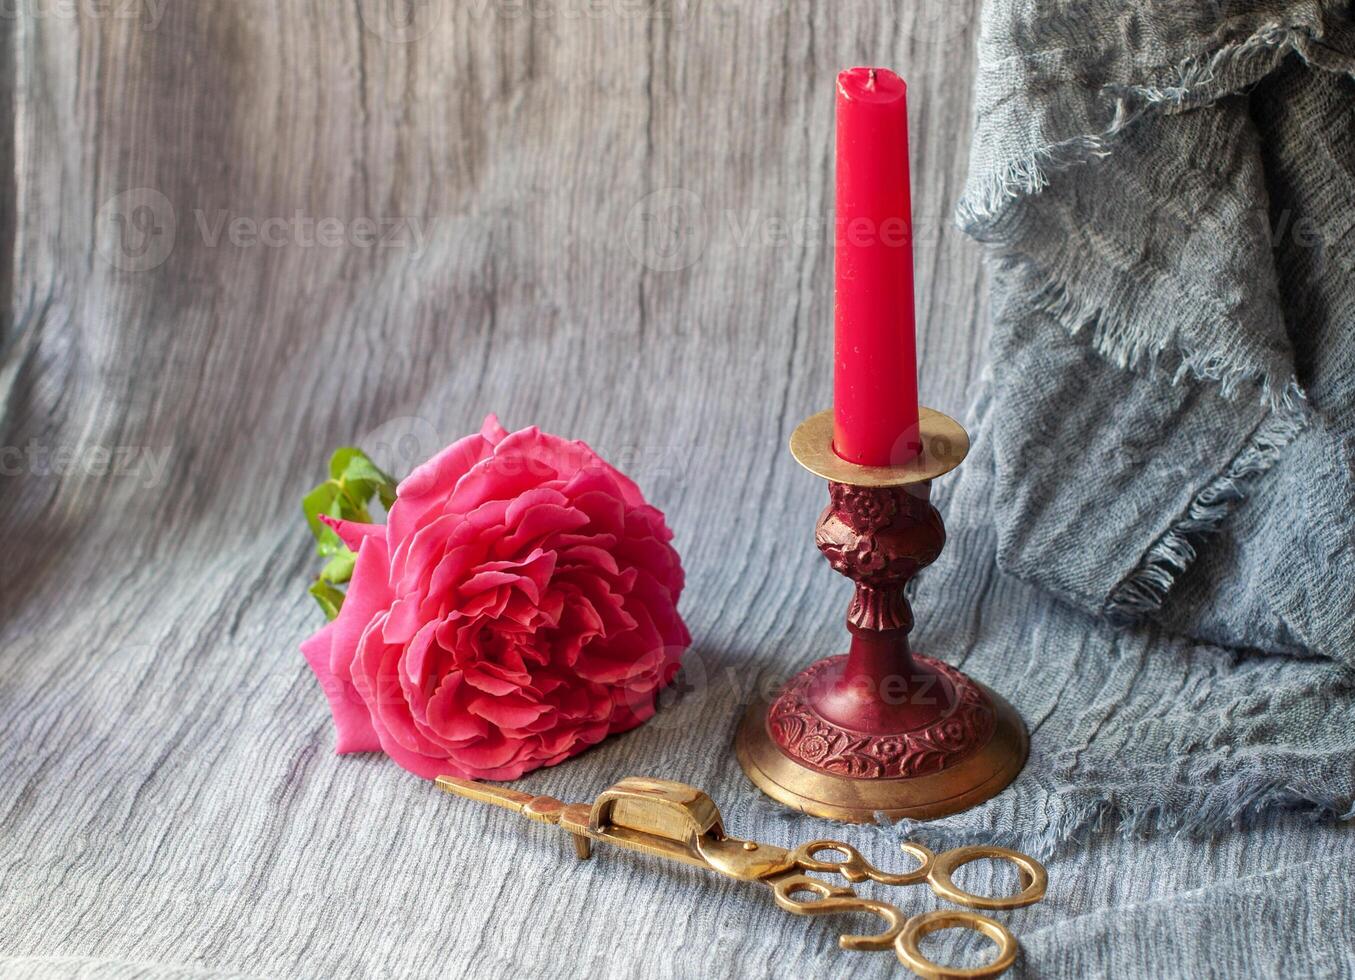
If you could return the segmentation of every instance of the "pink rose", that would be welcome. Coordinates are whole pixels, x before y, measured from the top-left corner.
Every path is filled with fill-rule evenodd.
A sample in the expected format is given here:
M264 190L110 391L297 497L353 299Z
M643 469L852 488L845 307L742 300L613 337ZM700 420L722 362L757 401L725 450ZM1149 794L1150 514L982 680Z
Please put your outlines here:
M613 734L631 729L653 715L656 691L670 681L691 638L676 609L685 576L661 512L646 504L637 486L581 442L568 442L532 427L509 435L491 415L479 433L458 441L405 478L384 526L329 522L359 557L339 617L303 643L302 651L326 691L337 728L337 752L383 751L404 768L429 779L441 774L502 780L560 762Z

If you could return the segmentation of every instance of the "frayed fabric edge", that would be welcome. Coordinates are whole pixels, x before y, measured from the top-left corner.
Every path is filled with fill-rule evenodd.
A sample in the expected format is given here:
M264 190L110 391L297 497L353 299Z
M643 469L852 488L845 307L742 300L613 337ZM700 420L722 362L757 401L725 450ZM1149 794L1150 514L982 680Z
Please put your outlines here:
M1092 349L1124 370L1169 356L1175 363L1173 385L1190 376L1216 383L1223 398L1235 398L1242 387L1254 385L1272 413L1226 470L1197 492L1184 514L1143 555L1138 566L1111 591L1101 611L1107 620L1121 627L1161 608L1175 583L1196 558L1195 541L1218 528L1243 498L1246 485L1274 466L1284 449L1307 424L1306 396L1294 377L1280 378L1224 351L1193 351L1183 348L1175 335L1155 336L1098 305L1079 299L1067 280L1069 269L1047 270L1017 251L1004 251L1001 240L995 243L1000 269L1026 269L1040 286L1028 297L1032 307L1060 321L1074 336L1087 332ZM1106 90L1113 99L1111 124L1101 133L1081 136L1042 148L998 173L977 204L969 197L958 208L960 225L977 238L992 225L1011 201L1043 192L1055 174L1109 155L1114 137L1147 113L1181 111L1207 105L1264 77L1292 52L1327 70L1355 68L1323 46L1314 28L1274 24L1177 68L1178 83L1168 86L1123 86ZM1156 318L1139 303L1135 307L1148 322Z
M1292 377L1279 384L1265 371L1221 352L1186 351L1171 335L1153 336L1141 327L1109 314L1103 305L1094 305L1077 299L1067 280L1067 269L1053 275L1038 267L1030 258L1009 253L998 258L998 268L1005 271L1026 270L1036 282L1044 283L1027 296L1031 308L1052 316L1074 336L1088 333L1091 346L1097 353L1122 369L1131 369L1143 361L1154 363L1170 355L1176 363L1171 382L1177 385L1189 376L1216 383L1223 397L1233 399L1244 386L1256 385L1262 402L1276 413L1295 415L1306 407L1306 393ZM1170 302L1155 297L1135 303L1141 322L1171 316Z
M1273 415L1266 419L1227 468L1196 494L1183 516L1149 548L1136 568L1112 590L1102 610L1104 617L1114 625L1123 627L1150 613L1160 610L1180 575L1188 569L1197 556L1195 543L1203 536L1216 531L1244 498L1246 487L1274 466L1284 450L1308 424L1309 416L1298 411Z
M1245 775L1209 788L1184 808L1163 802L1136 809L1117 804L1113 793L1107 798L1093 798L1085 788L1060 795L1061 811L1038 828L1024 832L1007 829L972 827L960 822L955 827L909 820L890 821L882 815L877 817L876 831L893 840L909 839L937 851L972 843L1020 850L1040 860L1050 860L1062 845L1084 843L1095 834L1117 830L1123 837L1164 836L1197 840L1243 829L1278 813L1305 815L1314 820L1355 821L1355 809L1349 799L1266 776Z
M1177 66L1174 85L1106 86L1108 125L1099 133L1080 135L1040 148L991 175L984 189L963 199L957 207L957 222L967 233L991 247L999 267L1029 266L1046 285L1031 298L1036 307L1056 318L1074 335L1087 331L1094 350L1126 370L1168 354L1180 357L1173 384L1189 375L1217 383L1224 397L1233 398L1241 388L1257 385L1262 401L1276 412L1295 413L1305 399L1298 382L1266 370L1238 352L1191 350L1181 344L1179 332L1155 336L1115 315L1103 304L1093 305L1079 298L1069 282L1077 278L1077 268L1041 269L1014 239L1026 218L1010 209L1015 202L1042 194L1060 173L1111 155L1116 137L1144 115L1177 113L1205 106L1260 81L1292 53L1298 53L1309 64L1325 70L1355 73L1355 59L1324 44L1322 32L1310 25L1287 25L1274 22L1244 38ZM1143 323L1174 315L1176 304L1172 296L1138 296L1120 307L1137 309Z
M1102 92L1108 99L1109 124L1099 133L1083 134L1039 148L1025 156L1009 161L1001 171L990 175L980 192L965 196L956 207L958 225L970 235L981 240L1012 202L1041 193L1049 186L1053 175L1110 156L1112 144L1121 132L1147 114L1180 112L1207 105L1259 81L1291 53L1299 53L1309 64L1331 71L1355 74L1355 60L1335 53L1322 46L1322 38L1310 27L1275 23L1269 24L1244 39L1224 45L1210 55L1193 58L1176 68L1176 84L1161 86L1107 86Z

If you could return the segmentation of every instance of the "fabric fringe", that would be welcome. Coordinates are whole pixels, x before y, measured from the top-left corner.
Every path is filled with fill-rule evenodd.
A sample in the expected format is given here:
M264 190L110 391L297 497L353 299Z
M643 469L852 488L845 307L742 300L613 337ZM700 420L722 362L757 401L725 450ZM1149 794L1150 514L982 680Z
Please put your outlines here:
M1126 626L1144 615L1160 609L1178 578L1196 558L1197 553L1192 540L1217 530L1244 497L1245 486L1274 466L1285 448L1308 424L1307 414L1294 413L1273 415L1259 427L1248 444L1233 460L1227 468L1197 494L1182 517L1145 553L1138 567L1112 590L1102 611L1107 620L1118 626Z
M1142 325L1174 315L1174 309L1144 310L1141 303L1135 307L1140 316L1132 323L1102 307L1077 298L1068 281L1073 271L1040 269L1027 255L1001 251L1007 244L996 227L1012 202L1042 193L1059 173L1109 156L1118 134L1149 113L1172 114L1204 106L1259 81L1293 52L1323 69L1355 73L1355 60L1323 44L1315 27L1270 23L1246 38L1225 45L1208 55L1191 59L1176 68L1174 82L1164 85L1106 86L1110 122L1102 132L1078 136L1040 148L1029 155L1009 162L1000 172L991 175L983 189L964 198L957 207L957 221L966 232L997 247L1000 267L1027 266L1046 285L1031 300L1042 310L1055 317L1075 335L1088 330L1094 350L1122 368L1131 369L1144 360L1155 361L1172 345L1181 359L1172 383L1190 376L1217 383L1223 396L1233 398L1242 387L1258 386L1263 402L1276 412L1295 413L1304 401L1303 392L1295 380L1276 381L1269 373L1227 351L1186 351L1170 335L1156 336Z
M984 187L975 195L968 195L957 205L957 219L962 229L979 239L1013 200L1039 194L1050 185L1052 175L1109 156L1111 144L1122 131L1149 112L1176 113L1207 105L1260 80L1291 53L1298 53L1309 63L1328 70L1355 73L1352 60L1324 46L1312 27L1285 25L1277 22L1265 26L1245 39L1228 43L1209 55L1191 59L1176 68L1176 83L1163 86L1107 86L1102 93L1109 97L1111 121L1102 132L1077 136L1038 149L1025 157L1010 161L1002 170L989 176Z
M1262 402L1274 412L1225 472L1198 492L1183 516L1144 555L1139 566L1111 592L1102 613L1120 627L1160 608L1177 580L1197 556L1193 540L1217 529L1243 498L1244 487L1275 464L1283 450L1307 424L1305 393L1293 378L1278 382L1268 373L1223 351L1187 351L1170 334L1156 335L1144 326L1172 313L1136 308L1138 315L1133 321L1078 296L1068 282L1068 270L1041 270L1028 256L1006 253L997 260L1004 269L1026 268L1042 286L1027 299L1034 307L1060 321L1074 336L1087 331L1092 349L1124 370L1168 356L1179 359L1171 381L1174 385L1191 376L1216 383L1225 399L1235 397L1242 387L1258 386ZM991 177L982 191L963 200L956 211L961 227L981 239L1013 201L1043 192L1057 174L1108 156L1118 134L1149 113L1176 113L1205 106L1260 80L1293 52L1327 70L1355 71L1350 59L1323 45L1314 27L1275 23L1177 67L1171 84L1106 87L1110 122L1103 131L1060 141L1012 162Z
M978 195L966 195L957 205L956 220L961 229L982 240L982 234L1012 201L1042 193L1051 183L1051 176L1110 155L1109 145L1114 133L1107 133L1079 136L1040 148L1026 157L1010 161L1001 172L990 175Z
M1306 404L1306 395L1297 381L1291 379L1277 385L1270 375L1225 353L1181 350L1170 335L1156 336L1142 325L1171 315L1171 309L1154 310L1140 305L1136 307L1137 319L1132 321L1112 314L1104 307L1078 299L1062 275L1051 275L1024 257L1009 255L999 259L999 267L1005 270L1025 268L1044 285L1026 299L1033 309L1046 313L1060 322L1075 336L1088 331L1090 344L1097 353L1122 369L1131 369L1144 361L1155 363L1168 354L1168 347L1172 346L1172 356L1179 359L1171 381L1175 385L1192 376L1215 383L1225 398L1234 398L1242 388L1254 385L1259 389L1261 399L1272 411L1292 415L1301 412Z

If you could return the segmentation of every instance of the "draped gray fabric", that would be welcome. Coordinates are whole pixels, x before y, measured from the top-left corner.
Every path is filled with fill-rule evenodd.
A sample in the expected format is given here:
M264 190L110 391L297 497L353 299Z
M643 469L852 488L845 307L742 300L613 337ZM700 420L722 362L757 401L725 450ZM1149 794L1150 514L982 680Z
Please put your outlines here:
M1302 651L1355 664L1355 578L1340 568L1355 549L1355 525L1343 518L1355 504L1355 393L1349 368L1355 361L1355 113L1355 30L1347 0L1262 0L1225 4L1079 2L993 4L977 74L975 153L960 214L968 232L987 243L1002 267L994 286L1006 307L995 332L996 515L1003 568L1040 583L1074 604L1124 623L1169 607L1175 627L1199 638L1270 651ZM1204 575L1193 567L1198 545L1217 530L1222 540L1208 541ZM1183 599L1172 593L1182 579L1199 585Z
M1327 815L1341 807L1339 744L1293 754L1297 793L1247 781L1245 764L1292 702L1324 733L1350 718L1341 668L1318 658L1300 681L1288 632L1255 659L1210 636L1203 612L1116 631L1045 584L1002 570L1001 522L986 494L1000 465L992 386L971 387L984 361L989 312L980 252L949 220L963 187L979 37L978 3L757 5L699 0L630 4L288 0L148 0L67 6L33 1L0 18L0 69L9 137L0 141L0 277L7 298L0 333L0 773L0 974L7 977L762 976L897 976L891 956L838 951L839 920L788 917L758 888L607 851L582 864L552 831L448 797L378 756L336 758L327 704L296 646L322 619L304 589L317 569L297 503L336 445L359 444L400 474L490 412L588 442L631 474L668 515L689 575L682 608L695 637L683 683L651 724L519 784L526 790L585 800L626 774L664 775L709 789L737 832L784 844L840 833L886 866L900 832L944 840L1006 839L1046 856L1052 880L1048 901L1004 917L1025 945L1018 974L1050 976L1352 975L1349 825L1286 811L1285 802ZM848 588L812 548L812 525L826 492L784 449L791 428L830 401L832 77L840 66L889 63L911 82L923 400L956 416L979 394L975 455L949 484L951 547L917 592L918 644L1004 692L1031 724L1033 760L1014 788L981 810L927 827L846 828L787 814L749 787L729 750L735 720L754 687L841 647ZM1139 711L1152 691L1210 720L1208 752L1145 760L1133 774L1158 793L1124 799L1119 763L1170 720ZM864 889L918 911L937 906L926 893ZM993 1L984 15L999 36L1018 5ZM1213 777L1261 800L1210 797ZM1025 347L1005 331L994 342L1013 356ZM1073 341L1052 324L1036 342Z
M1153 649L1121 687L1115 674L1089 673L1060 684L1061 703L1115 701L1114 719L1083 739L1067 712L1050 719L1065 750L1039 779L993 806L992 833L1045 817L1051 841L1111 812L1135 827L1213 831L1280 804L1340 818L1355 810L1355 573L1355 374L1355 34L1347 3L1137 4L1094 2L992 4L977 69L975 146L960 220L996 257L992 373L979 402L980 448L959 478L949 523L973 527L976 555L947 563L930 587L942 602L964 590L954 579L989 561L1061 601L1039 617L1049 628L1125 655L1138 642ZM1057 656L1039 659L1023 680L1068 669ZM1111 635L1096 619L1138 628ZM1104 671L1116 656L1085 657Z

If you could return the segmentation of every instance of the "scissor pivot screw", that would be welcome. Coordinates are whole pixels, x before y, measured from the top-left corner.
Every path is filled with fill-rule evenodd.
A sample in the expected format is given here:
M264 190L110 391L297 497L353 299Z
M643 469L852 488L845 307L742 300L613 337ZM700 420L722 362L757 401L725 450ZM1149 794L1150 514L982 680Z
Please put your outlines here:
M752 851L757 850L758 846L757 842L751 841L745 841L743 844L743 849L746 851Z

